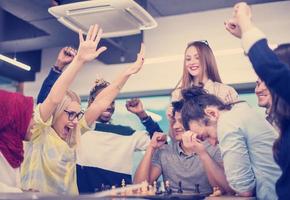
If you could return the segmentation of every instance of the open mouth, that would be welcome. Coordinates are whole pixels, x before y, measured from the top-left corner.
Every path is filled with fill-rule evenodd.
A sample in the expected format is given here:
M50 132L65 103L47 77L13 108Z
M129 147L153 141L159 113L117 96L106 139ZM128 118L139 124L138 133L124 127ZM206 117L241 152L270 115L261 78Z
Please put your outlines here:
M183 131L174 131L175 136L178 136L183 134L185 132Z
M67 126L65 126L64 129L64 136L66 137L70 134L71 128Z
M102 116L107 117L111 117L112 115L112 113L108 111L106 111L102 113Z
M63 136L64 138L62 139L66 139L70 137L74 128L75 127L69 126L65 126L64 129Z
M191 69L193 71L198 69L200 67L197 65L192 65L188 67L190 71Z
M258 95L258 99L264 99L268 97L268 95Z

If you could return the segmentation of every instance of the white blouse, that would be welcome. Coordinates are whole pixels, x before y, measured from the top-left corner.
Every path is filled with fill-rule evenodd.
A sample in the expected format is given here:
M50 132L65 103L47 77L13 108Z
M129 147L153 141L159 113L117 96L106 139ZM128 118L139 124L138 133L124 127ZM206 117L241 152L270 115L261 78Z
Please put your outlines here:
M11 167L7 160L6 159L0 151L0 192L10 193L13 192L22 192L20 188L20 169Z

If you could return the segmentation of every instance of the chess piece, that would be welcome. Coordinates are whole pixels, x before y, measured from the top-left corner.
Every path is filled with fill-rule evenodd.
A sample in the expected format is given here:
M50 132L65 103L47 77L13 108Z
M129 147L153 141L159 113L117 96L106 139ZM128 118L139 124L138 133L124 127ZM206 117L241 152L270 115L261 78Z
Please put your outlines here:
M200 194L199 188L199 184L195 184L194 193L196 194Z
M111 196L116 196L116 190L115 192L116 186L114 184L111 188Z
M154 189L152 185L149 185L148 188L148 195L155 195L155 193Z
M141 193L144 195L146 195L148 190L148 182L147 181L143 181L142 184L141 189Z
M124 188L126 186L125 181L123 178L121 182L121 187Z
M213 193L209 196L213 197L217 197L222 195L222 193L219 187L213 187Z
M167 179L167 181L165 181L165 194L168 195L172 194L172 189L170 187L170 183Z
M109 185L105 185L105 190L110 190L111 188L111 186Z
M105 191L105 186L102 182L100 190L103 191Z
M153 183L153 191L155 195L158 190L157 189L157 182L155 180Z
M156 182L155 180L156 184L156 190L155 194L157 195L161 195L163 193L160 188L160 186L161 182ZM154 184L154 183L153 182L153 184Z
M183 193L182 186L182 182L180 181L179 180L178 185L179 187L177 193Z

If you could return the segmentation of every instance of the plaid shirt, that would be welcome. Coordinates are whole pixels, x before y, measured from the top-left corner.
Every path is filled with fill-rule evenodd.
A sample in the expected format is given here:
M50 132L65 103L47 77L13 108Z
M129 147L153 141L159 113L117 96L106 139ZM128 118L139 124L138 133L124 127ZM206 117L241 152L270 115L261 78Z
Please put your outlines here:
M52 118L46 121L48 122L43 122L40 116L39 105L35 108L34 115L35 127L34 127L31 141L26 144L25 153L25 159L21 167L21 184L23 189L35 189L41 192L46 193L66 194L73 195L78 193L76 182L76 145L71 147L57 135L57 133L51 128ZM79 123L79 127L88 127L83 117Z

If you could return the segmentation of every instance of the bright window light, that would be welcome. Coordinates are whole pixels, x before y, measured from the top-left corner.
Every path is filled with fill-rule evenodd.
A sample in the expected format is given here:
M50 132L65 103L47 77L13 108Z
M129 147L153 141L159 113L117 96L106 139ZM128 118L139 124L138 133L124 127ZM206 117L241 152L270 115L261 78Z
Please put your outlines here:
M30 71L31 69L31 67L27 65L16 60L10 58L1 54L0 55L0 60L2 60L6 62L16 66L27 71Z

